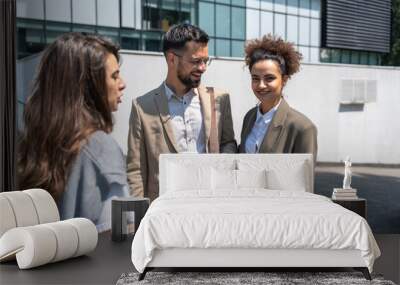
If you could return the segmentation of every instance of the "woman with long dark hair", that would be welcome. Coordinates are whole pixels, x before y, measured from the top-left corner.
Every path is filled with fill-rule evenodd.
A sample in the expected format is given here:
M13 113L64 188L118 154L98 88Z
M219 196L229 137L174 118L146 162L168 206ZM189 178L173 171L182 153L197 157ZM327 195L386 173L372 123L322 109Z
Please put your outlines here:
M24 131L19 145L18 162L18 183L20 189L33 188L44 188L51 194L59 206L61 218L84 217L91 219L98 227L99 231L110 229L110 211L111 197L128 195L128 190L124 156L116 141L109 135L113 126L112 112L117 110L125 85L120 75L118 47L110 41L97 35L86 35L79 33L69 33L61 36L44 51L32 91L24 110Z

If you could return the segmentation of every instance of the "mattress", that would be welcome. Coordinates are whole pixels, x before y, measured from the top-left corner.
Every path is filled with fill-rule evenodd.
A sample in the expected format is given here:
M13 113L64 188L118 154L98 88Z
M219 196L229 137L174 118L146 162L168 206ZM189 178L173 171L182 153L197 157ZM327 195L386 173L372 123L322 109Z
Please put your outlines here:
M372 272L374 260L379 257L380 252L369 226L364 218L334 203L328 198L307 192L260 189L242 189L238 191L226 191L210 192L197 190L173 192L166 193L155 200L151 205L137 231L132 244L132 261L136 269L141 273L153 258L156 250L179 248L180 249L241 249L321 249L344 250L359 250L366 266Z

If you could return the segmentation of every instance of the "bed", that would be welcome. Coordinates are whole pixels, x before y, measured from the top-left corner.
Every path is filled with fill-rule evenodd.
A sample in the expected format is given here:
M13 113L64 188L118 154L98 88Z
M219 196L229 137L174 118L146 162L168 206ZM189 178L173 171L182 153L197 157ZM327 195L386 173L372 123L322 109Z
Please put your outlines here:
M162 154L160 158L160 195L151 205L137 230L132 245L132 262L140 274L139 279L143 279L147 271L160 267L234 267L238 268L271 267L351 267L361 270L366 278L370 280L374 261L381 254L366 219L332 202L329 198L313 194L314 175L312 154Z

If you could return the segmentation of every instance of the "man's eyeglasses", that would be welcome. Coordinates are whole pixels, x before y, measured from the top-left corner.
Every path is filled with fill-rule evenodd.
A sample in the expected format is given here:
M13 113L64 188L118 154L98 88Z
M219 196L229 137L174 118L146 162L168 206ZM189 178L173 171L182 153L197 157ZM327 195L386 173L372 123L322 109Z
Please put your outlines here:
M209 58L202 58L190 59L186 59L182 56L184 55L177 54L179 53L171 52L175 55L181 58L186 61L195 66L201 66L203 63L205 66L209 66L210 65L212 60Z

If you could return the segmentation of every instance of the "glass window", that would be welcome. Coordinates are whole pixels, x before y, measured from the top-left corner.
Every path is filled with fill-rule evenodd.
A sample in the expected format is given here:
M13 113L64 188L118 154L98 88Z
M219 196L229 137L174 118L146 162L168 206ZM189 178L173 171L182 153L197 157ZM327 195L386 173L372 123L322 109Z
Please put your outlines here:
M71 3L70 1L58 0L46 0L45 5L45 14L46 20L53 21L62 22L66 22L70 23L71 21Z
M111 28L100 28L96 31L100 34L108 38L114 42L115 43L119 43L119 29Z
M264 10L272 11L273 9L273 0L261 0L261 9Z
M287 18L287 40L296 44L298 44L298 17L296 16L288 15Z
M161 9L158 5L158 1L156 0L143 0L143 25L144 29L160 29L161 22L159 13Z
M367 65L368 65L368 52L361 52L360 55L360 64Z
M136 50L140 50L140 33L137 31L126 30L122 30L121 33L121 48L123 49Z
M216 56L227 57L231 56L230 55L230 42L229 40L217 39L216 42Z
M16 13L18 18L24 18L35 19L44 20L44 6L43 1L45 0L36 0L34 1L30 0L19 0L14 2L16 2Z
M274 33L274 34L279 36L283 38L282 39L286 40L286 19L285 15L279 14L275 14Z
M38 22L32 21L34 22L17 19L17 43L18 57L19 59L42 51L45 47L45 36L44 27L43 23Z
M359 64L360 60L360 53L357 51L351 51L351 64Z
M138 29L142 29L142 25L143 19L142 15L143 11L142 5L142 1L135 1L135 22L134 20L135 28Z
M262 11L261 12L261 35L273 34L273 14L272 12Z
M148 7L157 8L158 8L158 2L160 1L156 0L141 0L146 3L143 4Z
M66 23L55 23L47 22L46 29L46 43L50 44L51 43L58 37L63 34L71 31L71 25Z
M233 5L235 5L245 7L246 5L246 0L232 0L231 3Z
M336 63L340 63L341 61L341 50L340 50L335 49L331 50L331 61L329 62Z
M230 0L215 0L216 3L227 4L229 5L230 4Z
M319 48L317 48L311 47L310 50L310 62L315 63L319 62Z
M114 27L119 27L120 25L119 17L120 13L119 5L120 1L118 0L97 0L97 18L98 22L97 24L101 26Z
M214 38L210 38L208 44L208 50L209 56L215 56L215 40Z
M159 9L160 18L161 24L160 29L165 32L168 31L171 26L180 23L180 20L179 5L178 1L173 0L170 0L166 1L160 1L161 3L161 9Z
M302 55L303 57L302 61L305 62L309 62L310 60L310 49L309 47L305 47L301 46L300 48L299 46L299 51Z
M193 6L195 5L194 0L181 0L181 11L189 11L189 12L194 8Z
M310 48L308 47L300 46L298 49L298 51L302 54L303 58L302 61L305 62L309 62L310 60Z
M233 40L231 44L232 44L232 57L244 57L244 46L245 42L243 41L237 41Z
M287 0L287 13L292 14L296 14L297 16L298 12L298 0Z
M240 8L232 7L232 17L233 21L231 22L232 26L231 28L232 32L232 38L239 39L245 39L245 24L246 26L245 17L245 10L244 8Z
M230 36L230 27L231 23L230 18L230 8L229 6L221 5L216 5L216 36L219 37L224 37L229 38Z
M377 65L382 65L382 56L378 54L376 55L377 57L377 62L378 60Z
M320 20L318 19L311 19L311 43L309 43L313 46L319 47L320 45Z
M94 33L96 32L96 28L95 26L91 26L81 25L74 24L72 28L72 31L77 32Z
M95 15L96 7L95 0L88 0L84 1L78 0L72 0L72 21L75 23L85 24L92 25L96 25L96 13Z
M308 18L300 17L299 24L299 41L300 45L308 46L310 43L310 19Z
M164 0L160 1L161 3L161 7L162 9L173 10L178 10L178 2L180 1L170 0Z
M185 23L194 23L195 21L195 5L194 0L181 0L181 9L180 22Z
M369 64L372 65L377 65L378 63L378 58L376 53L369 53Z
M161 36L160 33L156 32L144 32L142 35L143 39L142 46L142 50L151 51L161 51L161 39L160 41Z
M320 1L322 0L311 0L311 17L321 18L320 17L321 3Z
M310 16L310 0L299 0L299 14L302 16Z
M179 22L179 11L177 10L169 9L163 8L165 9L160 9L159 12L161 24L161 26L159 27L162 31L167 32L172 25L180 23Z
M259 9L260 7L260 0L247 0L247 2L246 7L250 8L254 8Z
M121 25L122 27L131 28L135 28L135 5L134 0L122 0L121 3ZM81 2L88 2L86 1L78 1Z
M199 25L209 36L213 36L215 35L214 30L214 24L215 20L214 11L214 5L209 3L201 2L199 4Z
M328 49L321 49L320 52L320 61L323 62L330 62L330 50Z
M286 13L286 0L275 0L274 6L274 10L277 12Z
M246 9L246 37L247 39L251 39L259 37L260 33L260 13L258 10L250 9Z
M347 50L342 50L341 55L341 63L350 63L350 52Z

